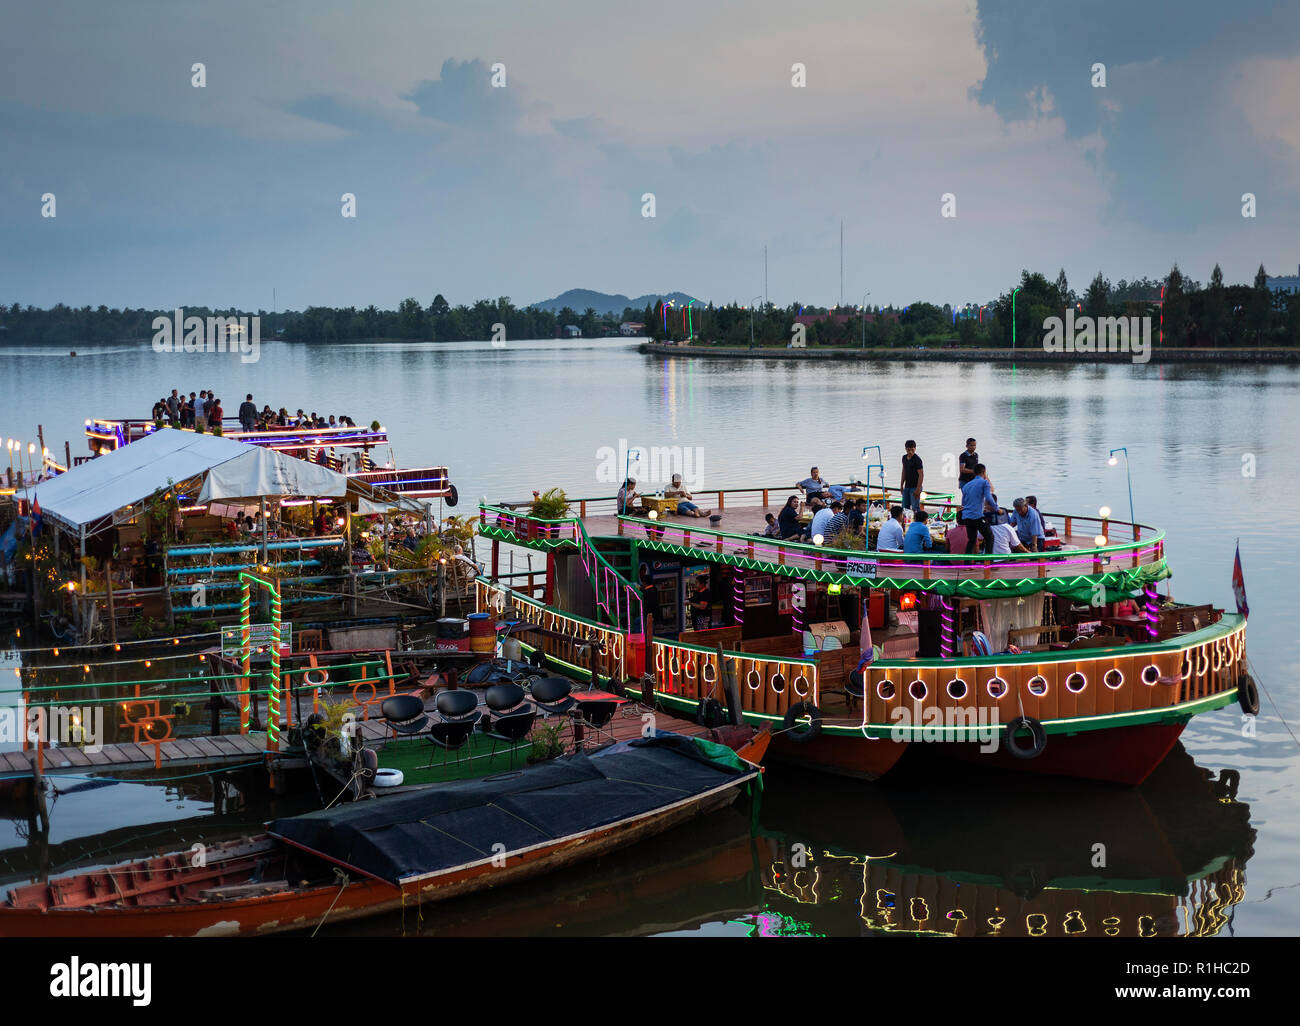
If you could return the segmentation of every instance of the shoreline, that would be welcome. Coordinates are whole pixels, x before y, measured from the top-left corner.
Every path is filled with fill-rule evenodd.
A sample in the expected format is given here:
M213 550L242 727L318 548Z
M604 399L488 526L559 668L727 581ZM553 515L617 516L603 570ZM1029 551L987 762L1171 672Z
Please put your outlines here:
M1073 365L1104 363L1133 365L1132 353L1050 353L1038 348L1011 350L1006 348L930 349L897 348L889 349L824 347L801 349L778 347L725 347L706 345L667 345L662 343L644 342L638 348L642 354L737 359L840 360L874 362L930 362L1031 363ZM1300 347L1256 348L1162 348L1152 346L1149 364L1203 363L1222 364L1300 364Z

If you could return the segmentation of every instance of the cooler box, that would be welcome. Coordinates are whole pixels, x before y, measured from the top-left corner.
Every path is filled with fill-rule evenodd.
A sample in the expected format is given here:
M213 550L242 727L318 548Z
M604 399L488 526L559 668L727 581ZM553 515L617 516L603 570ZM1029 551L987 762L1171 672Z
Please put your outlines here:
M825 649L824 639L828 636L834 636L840 643L841 647L846 646L850 643L851 633L845 621L828 621L830 622L815 623L808 625L807 631L811 634L818 649Z

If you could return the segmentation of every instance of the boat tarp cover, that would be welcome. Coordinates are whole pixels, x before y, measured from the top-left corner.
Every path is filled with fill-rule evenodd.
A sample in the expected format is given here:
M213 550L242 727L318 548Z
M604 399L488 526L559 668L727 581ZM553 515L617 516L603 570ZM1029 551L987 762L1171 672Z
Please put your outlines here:
M677 735L661 735L622 744L591 755L579 754L547 762L524 771L478 780L439 785L376 800L273 821L267 830L273 837L393 885L515 852L657 810L700 795L754 771L727 751L731 758L723 761L690 738Z

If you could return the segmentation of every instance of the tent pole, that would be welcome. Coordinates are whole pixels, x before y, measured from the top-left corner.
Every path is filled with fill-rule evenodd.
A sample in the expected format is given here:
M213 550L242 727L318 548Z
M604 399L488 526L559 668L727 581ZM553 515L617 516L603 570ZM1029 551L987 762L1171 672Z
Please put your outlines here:
M80 527L80 578L82 594L85 595L86 579L85 557L86 555L86 539L85 526L83 523Z
M267 534L268 530L267 521L267 508L265 496L260 496L260 513L262 522L261 555L261 563L267 564Z

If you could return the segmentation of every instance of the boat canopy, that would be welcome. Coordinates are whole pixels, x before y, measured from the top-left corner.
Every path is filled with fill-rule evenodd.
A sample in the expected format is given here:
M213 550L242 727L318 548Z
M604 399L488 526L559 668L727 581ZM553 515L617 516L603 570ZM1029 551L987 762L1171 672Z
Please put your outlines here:
M581 754L548 762L522 772L416 790L378 800L276 820L269 825L270 836L365 876L397 886L455 869L481 864L636 817L648 816L758 773L755 769L719 745L678 735L664 734L620 744L591 755Z

